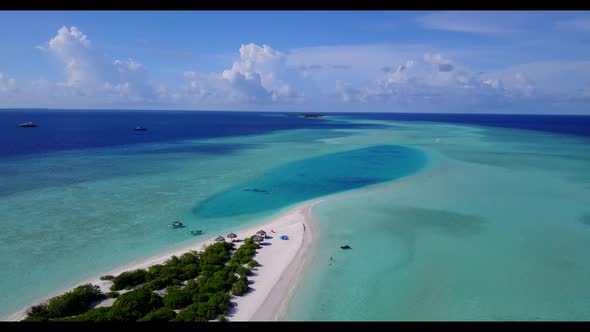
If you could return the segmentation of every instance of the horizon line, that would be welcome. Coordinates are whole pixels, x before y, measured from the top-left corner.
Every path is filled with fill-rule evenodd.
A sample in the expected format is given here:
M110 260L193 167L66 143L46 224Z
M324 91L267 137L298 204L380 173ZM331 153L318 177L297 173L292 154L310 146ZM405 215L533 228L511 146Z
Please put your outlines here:
M201 109L197 110L185 109L118 109L104 108L106 109L97 108L42 108L44 107L33 108L21 107L23 108L14 107L12 108L0 108L0 112L5 111L19 111L23 110L32 111L85 111L120 112L218 112L241 113L276 113L299 114L305 114L309 113L320 114L328 113L335 114L421 114L428 115L441 114L464 115L515 115L538 116L590 116L590 114L562 113L561 114L551 113L484 113L446 112L401 112L389 111L377 112L352 111L348 112L344 111L306 112L288 111L254 111L224 110L213 110Z

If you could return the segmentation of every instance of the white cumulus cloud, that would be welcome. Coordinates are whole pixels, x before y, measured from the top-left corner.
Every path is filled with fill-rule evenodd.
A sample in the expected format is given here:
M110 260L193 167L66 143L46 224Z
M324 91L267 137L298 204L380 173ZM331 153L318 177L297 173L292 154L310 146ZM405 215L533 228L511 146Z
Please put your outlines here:
M44 89L52 91L52 94L63 95L64 93L69 95L92 98L106 98L115 102L126 102L153 101L155 94L154 88L149 85L146 73L142 65L133 59L119 60L110 60L92 48L91 39L75 26L68 28L64 26L58 30L56 35L44 45L38 48L52 55L62 63L67 77L66 82L60 82L53 85L43 82ZM70 92L60 91L70 87Z
M232 67L220 73L205 74L190 71L183 73L187 83L181 88L181 92L188 93L187 98L212 103L240 103L253 104L286 103L298 102L304 97L303 92L296 90L289 82L295 80L298 73L297 69L291 67L286 64L286 58L284 54L275 50L268 45L242 44L239 50L239 59L233 62Z
M130 57L111 58L98 51L88 36L75 26L63 26L47 42L37 48L57 60L65 76L58 81L39 80L25 82L0 74L0 107L16 105L31 107L160 108L215 109L278 109L320 107L327 105L326 109L388 110L394 105L411 106L420 111L424 105L439 111L485 105L499 106L528 103L587 102L590 98L590 61L551 61L524 63L507 67L503 64L483 65L480 60L494 57L489 50L437 49L426 45L410 44L389 44L322 46L279 51L268 45L242 44L222 69L215 72L199 72L188 70L178 73L177 81L166 84L151 81L146 67L138 59ZM500 15L501 21L492 20L485 14L443 12L425 16L421 21L424 27L475 33L497 33L519 30L514 15ZM561 26L580 30L585 28L585 21L572 21Z
M424 53L421 58L409 59L387 71L379 78L361 87L357 88L341 83L337 84L343 102L384 103L406 105L442 105L446 103L456 103L475 104L489 102L504 93L504 87L502 81L496 78L483 76L455 62L439 53Z

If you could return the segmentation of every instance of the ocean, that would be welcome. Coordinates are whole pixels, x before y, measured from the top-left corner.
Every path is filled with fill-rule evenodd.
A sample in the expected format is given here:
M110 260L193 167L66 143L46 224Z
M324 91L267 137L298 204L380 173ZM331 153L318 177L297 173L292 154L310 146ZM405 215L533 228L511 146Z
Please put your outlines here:
M590 265L584 254L590 239L590 117L582 116L332 113L324 119L303 119L287 113L223 112L90 111L16 110L0 112L0 221L3 227L0 239L0 317L8 316L31 302L127 263L265 220L302 201L324 196L326 200L314 209L320 232L315 254L290 305L286 320L588 320L590 290L584 285L590 274ZM179 218L188 228L172 230L167 225ZM36 128L19 128L17 124L30 120L40 125ZM202 236L190 236L190 229L204 229ZM339 250L342 243L350 244L353 250ZM135 126L147 127L147 132L132 131Z

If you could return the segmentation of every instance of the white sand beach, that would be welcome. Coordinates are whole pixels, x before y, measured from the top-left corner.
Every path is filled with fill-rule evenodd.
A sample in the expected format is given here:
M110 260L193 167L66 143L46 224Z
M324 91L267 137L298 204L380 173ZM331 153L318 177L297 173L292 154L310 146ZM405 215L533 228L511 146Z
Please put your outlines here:
M284 312L288 300L292 294L303 271L304 264L308 261L313 241L317 236L317 228L314 223L311 213L312 207L321 200L315 200L298 205L288 210L267 222L239 230L234 231L240 240L253 235L261 229L268 233L269 238L264 240L255 257L261 266L256 268L255 275L248 278L252 282L250 291L241 297L233 297L232 302L238 304L231 309L227 318L232 321L269 320L278 320ZM146 268L153 265L163 263L174 255L179 256L191 250L201 251L204 246L214 243L213 238L208 240L194 243L182 248L120 267L100 275L117 275L125 271ZM25 318L28 307L75 288L77 285L35 302L4 319L6 321L18 321ZM102 292L109 292L111 281L102 281L97 277L79 284L91 283L100 287ZM113 299L107 299L98 306L112 305ZM287 235L289 240L281 240L280 235ZM242 243L238 241L236 248Z
M309 261L313 241L317 236L317 228L311 214L312 207L320 201L315 201L298 206L288 211L270 223L265 225L265 231L275 230L275 233L269 233L272 238L264 241L255 258L262 265L257 268L256 275L248 278L254 283L250 286L253 290L242 296L235 298L236 306L236 311L227 317L229 321L275 321L280 319L284 312L287 304L301 276L305 263ZM280 239L280 235L287 235L289 239L285 241Z

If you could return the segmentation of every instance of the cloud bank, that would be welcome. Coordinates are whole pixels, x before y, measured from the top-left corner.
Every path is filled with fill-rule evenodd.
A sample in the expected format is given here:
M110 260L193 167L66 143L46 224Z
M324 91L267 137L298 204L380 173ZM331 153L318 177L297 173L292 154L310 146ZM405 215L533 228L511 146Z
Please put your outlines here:
M239 59L234 62L230 68L220 73L213 73L207 74L188 71L183 74L186 81L180 88L177 94L177 98L183 98L196 102L239 104L295 103L301 100L304 96L303 92L296 90L289 82L295 80L298 74L297 69L286 66L286 56L267 45L242 44L239 50Z
M135 58L112 59L94 48L90 38L75 26L69 27L63 26L44 44L36 47L44 54L57 60L63 73L63 81L39 80L24 82L0 73L0 107L131 108L222 109L286 109L293 107L307 110L322 107L335 111L342 110L366 111L395 110L462 111L519 107L530 104L559 105L570 102L585 103L590 102L590 61L551 61L519 64L510 67L485 70L475 68L458 59L457 52L447 52L416 44L347 45L314 47L279 51L268 45L242 44L236 52L235 59L219 72L199 72L187 70L178 74L177 83L165 84L152 81L147 68ZM436 13L422 18L422 24L431 28L477 33L498 33L508 28L485 25L473 20L449 25L452 18L449 13ZM562 23L563 27L584 29L585 25L577 21Z

